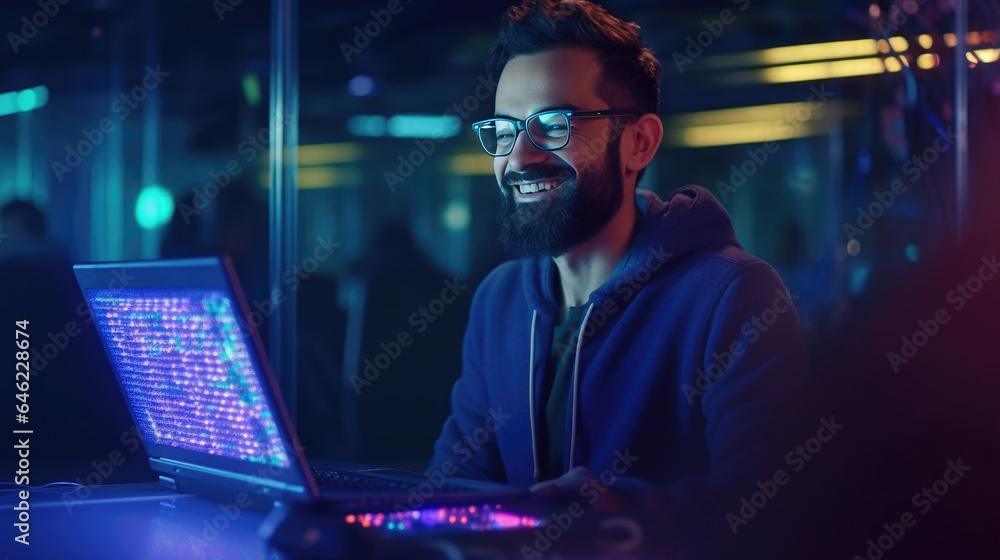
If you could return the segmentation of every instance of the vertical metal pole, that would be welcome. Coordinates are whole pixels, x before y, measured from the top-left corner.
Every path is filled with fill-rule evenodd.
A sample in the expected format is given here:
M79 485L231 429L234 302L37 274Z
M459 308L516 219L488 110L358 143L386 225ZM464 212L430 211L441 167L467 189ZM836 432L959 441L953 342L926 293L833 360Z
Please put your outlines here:
M107 243L107 259L112 261L124 259L124 237L125 217L124 194L124 135L123 126L118 126L107 135L107 165L108 169L106 177L107 208L106 221Z
M125 218L124 195L124 132L125 122L120 118L106 137L106 169L100 189L103 197L96 202L104 207L102 219L91 227L97 226L104 234L104 245L101 260L122 260L124 256L124 236ZM125 93L125 23L117 23L111 33L111 56L109 96L103 99L101 110L106 110Z
M274 307L275 311L270 318L270 357L292 420L296 421L296 292L282 285L281 278L284 271L293 271L297 260L297 216L298 76L298 0L272 0L271 27L270 104L269 218L270 261L269 296L276 290L285 296L286 301Z
M959 235L963 235L968 217L969 199L968 122L968 62L967 58L968 0L955 0L955 28L956 44L954 52L955 81L954 86L955 127L956 135L955 169L956 223Z
M158 165L160 128L161 120L161 108L160 87L153 87L148 92L142 109L143 115L143 135L140 191L158 183ZM158 20L156 16L157 0L146 0L145 9L142 26L144 30L146 68L155 68L158 62ZM160 228L153 230L140 227L142 239L142 258L154 258L158 251Z

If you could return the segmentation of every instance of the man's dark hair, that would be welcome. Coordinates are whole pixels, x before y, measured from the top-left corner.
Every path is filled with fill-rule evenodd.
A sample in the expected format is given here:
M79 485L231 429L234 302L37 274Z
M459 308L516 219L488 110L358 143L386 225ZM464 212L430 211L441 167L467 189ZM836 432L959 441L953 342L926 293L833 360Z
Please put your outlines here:
M526 0L519 6L509 8L502 18L499 37L490 54L487 65L489 73L497 79L507 62L516 56L531 54L562 47L587 47L598 50L602 71L598 94L614 109L635 108L645 113L659 114L661 64L644 44L638 24L623 21L607 13L604 8L583 0Z

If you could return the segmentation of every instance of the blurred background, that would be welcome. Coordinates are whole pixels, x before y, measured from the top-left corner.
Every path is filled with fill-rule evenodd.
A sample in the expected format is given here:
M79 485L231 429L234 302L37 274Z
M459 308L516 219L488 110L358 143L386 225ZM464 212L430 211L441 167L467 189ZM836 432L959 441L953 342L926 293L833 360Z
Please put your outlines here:
M774 265L796 299L811 355L817 364L828 359L889 300L934 267L928 263L971 223L996 211L986 200L999 164L991 153L1000 93L1000 9L994 0L969 0L966 36L958 35L954 0L608 1L602 3L614 15L637 22L662 63L663 146L639 185L664 197L686 183L710 189L729 211L743 247ZM0 21L6 39L0 47L0 271L3 329L13 320L31 320L33 410L39 483L80 476L117 449L126 457L107 482L150 479L142 451L130 445L130 421L73 279L70 263L228 254L234 260L252 309L268 309L271 3L227 0L35 0L3 2ZM493 84L484 66L508 1L346 1L301 0L298 24L298 263L284 273L282 287L297 294L298 426L307 454L422 469L449 409L450 387L459 374L462 337L474 288L505 257L496 249L498 193L490 159L480 148L469 125L493 113ZM968 111L968 167L958 156L956 114ZM415 344L392 349L401 332L409 333Z

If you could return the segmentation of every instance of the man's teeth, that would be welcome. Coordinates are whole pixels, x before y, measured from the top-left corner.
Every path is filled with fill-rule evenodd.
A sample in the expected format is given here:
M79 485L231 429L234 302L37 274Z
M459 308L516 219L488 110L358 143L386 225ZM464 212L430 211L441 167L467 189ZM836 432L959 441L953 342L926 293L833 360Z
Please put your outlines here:
M545 190L550 190L558 186L560 182L557 179L552 181L547 181L515 185L518 187L520 194L526 194L533 193Z

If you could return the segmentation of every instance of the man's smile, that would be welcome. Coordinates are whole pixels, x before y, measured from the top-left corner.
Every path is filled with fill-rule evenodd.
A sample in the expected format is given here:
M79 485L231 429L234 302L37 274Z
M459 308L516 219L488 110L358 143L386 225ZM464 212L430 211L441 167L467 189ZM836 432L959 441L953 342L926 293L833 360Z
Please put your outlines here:
M513 195L516 202L529 202L538 200L546 196L552 196L550 192L558 189L564 185L567 179L563 177L535 180L528 182L511 183Z

